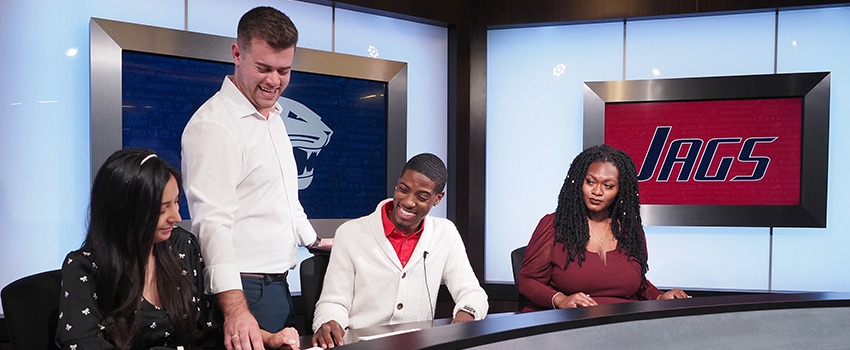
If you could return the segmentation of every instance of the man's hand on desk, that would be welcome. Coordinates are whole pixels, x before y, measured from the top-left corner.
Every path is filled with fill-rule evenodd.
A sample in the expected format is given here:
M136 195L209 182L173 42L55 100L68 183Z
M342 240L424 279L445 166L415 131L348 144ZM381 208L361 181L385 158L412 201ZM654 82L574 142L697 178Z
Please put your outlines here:
M235 350L264 349L261 332L257 322L248 308L243 292L240 290L229 290L224 292L217 294L217 298L224 314L225 320L223 329L225 334L224 339L225 347L229 350Z
M473 321L474 317L470 314L467 312L461 310L456 313L451 323L453 324L466 322Z
M320 346L325 349L332 348L336 345L344 345L343 338L345 332L338 322L334 320L330 320L322 325L315 333L312 339L313 347Z

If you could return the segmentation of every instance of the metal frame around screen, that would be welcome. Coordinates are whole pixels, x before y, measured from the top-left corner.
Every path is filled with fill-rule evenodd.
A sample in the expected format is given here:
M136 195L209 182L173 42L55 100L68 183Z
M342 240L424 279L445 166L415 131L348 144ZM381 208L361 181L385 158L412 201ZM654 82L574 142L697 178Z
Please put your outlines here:
M718 77L597 82L585 82L584 87L584 148L604 143L605 104L611 103L662 102L677 102L799 97L803 99L800 193L800 205L775 206L761 205L641 205L641 215L645 226L725 226L748 227L826 227L830 78L830 72Z
M231 46L237 39L227 37L142 25L96 18L90 20L91 128L91 143L92 179L105 160L114 152L122 148L122 85L121 71L123 50L228 63L232 63ZM391 198L397 179L396 175L406 162L407 108L407 63L301 48L297 48L293 64L294 71L384 82L388 84L387 121L386 195ZM339 225L349 219L316 219L311 221L320 237L330 237ZM180 225L191 225L185 221Z

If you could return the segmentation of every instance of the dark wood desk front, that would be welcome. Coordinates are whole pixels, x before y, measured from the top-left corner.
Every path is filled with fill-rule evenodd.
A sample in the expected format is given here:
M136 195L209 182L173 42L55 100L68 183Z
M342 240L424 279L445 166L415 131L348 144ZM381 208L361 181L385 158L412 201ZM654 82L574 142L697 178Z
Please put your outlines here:
M347 332L343 350L372 349L595 349L850 349L850 293L807 293L803 294L755 294L616 304L574 309L554 310L523 314L495 314L481 321L450 325L448 320L369 328ZM401 330L417 327L422 330L372 340L356 342L357 337Z

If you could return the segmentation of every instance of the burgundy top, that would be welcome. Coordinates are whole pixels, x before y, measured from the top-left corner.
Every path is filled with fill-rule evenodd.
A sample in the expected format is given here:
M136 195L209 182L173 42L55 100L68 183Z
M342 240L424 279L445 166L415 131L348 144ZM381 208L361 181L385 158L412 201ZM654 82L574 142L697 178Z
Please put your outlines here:
M559 291L568 296L578 292L588 293L599 304L608 304L639 300L639 294L642 300L648 299L641 282L640 265L637 259L628 257L625 252L619 252L615 249L607 252L607 267L597 253L586 251L586 259L580 267L574 260L564 269L567 258L567 253L562 243L554 244L554 213L542 217L531 238L523 257L522 267L518 277L518 289L529 301L522 312L552 309L552 298ZM647 280L646 287L649 291L649 299L654 300L663 293Z

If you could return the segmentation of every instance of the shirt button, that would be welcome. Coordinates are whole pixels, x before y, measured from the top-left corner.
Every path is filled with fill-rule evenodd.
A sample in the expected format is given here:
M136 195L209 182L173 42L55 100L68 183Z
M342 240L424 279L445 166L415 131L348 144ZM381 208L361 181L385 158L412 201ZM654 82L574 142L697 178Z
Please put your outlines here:
M401 276L402 279L406 277L406 273L407 272L403 273L402 278Z
M397 309L400 310L403 308L403 304L401 303L400 302L397 306Z

